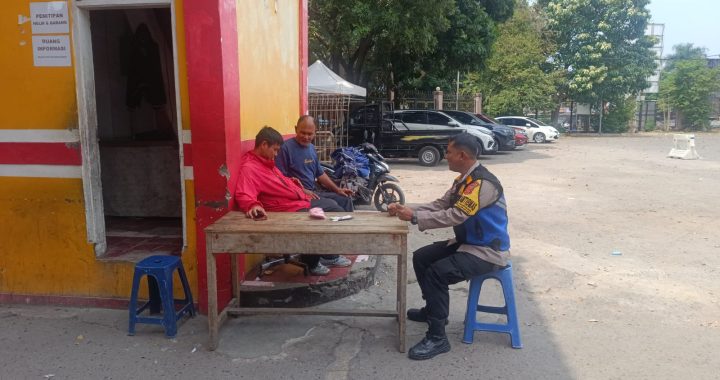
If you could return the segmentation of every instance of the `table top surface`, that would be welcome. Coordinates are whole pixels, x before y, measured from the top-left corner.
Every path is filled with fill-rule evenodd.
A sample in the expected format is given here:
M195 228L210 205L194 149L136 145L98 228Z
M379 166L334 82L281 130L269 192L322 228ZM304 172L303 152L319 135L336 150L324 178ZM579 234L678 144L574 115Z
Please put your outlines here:
M391 217L386 213L367 211L357 211L352 213L342 212L332 212L324 213L328 218L323 220L311 218L307 212L269 212L267 220L257 221L247 218L243 212L231 211L212 224L204 229L205 233L296 233L303 234L314 233L333 234L362 233L385 234L409 234L408 223L395 217ZM351 215L353 219L334 222L329 217Z

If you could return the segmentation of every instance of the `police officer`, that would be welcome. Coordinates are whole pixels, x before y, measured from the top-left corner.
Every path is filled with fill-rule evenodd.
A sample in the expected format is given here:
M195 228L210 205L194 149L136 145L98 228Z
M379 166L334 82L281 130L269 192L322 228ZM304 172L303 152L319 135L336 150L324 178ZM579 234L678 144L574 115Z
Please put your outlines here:
M395 203L388 206L389 214L417 225L421 231L434 228L453 227L456 238L431 244L415 251L413 257L413 264L418 283L426 303L423 308L407 310L408 320L429 323L429 328L424 339L411 348L408 355L411 359L424 360L451 350L445 331L449 310L449 295L448 286L506 266L509 255L510 242L507 230L508 219L503 189L498 179L477 161L479 147L475 137L464 132L451 138L445 156L450 170L459 173L452 186L442 197L430 203L413 208Z

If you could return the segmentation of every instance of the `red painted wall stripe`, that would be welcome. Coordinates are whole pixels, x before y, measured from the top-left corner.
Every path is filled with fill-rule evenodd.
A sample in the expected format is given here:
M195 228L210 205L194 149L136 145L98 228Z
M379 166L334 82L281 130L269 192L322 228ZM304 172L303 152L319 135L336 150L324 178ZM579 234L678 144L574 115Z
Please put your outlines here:
M236 170L240 157L238 150L241 146L241 127L242 122L240 118L240 82L239 49L237 26L238 21L236 0L225 0L220 11L221 27L224 94L224 116L226 165L228 177ZM228 264L231 271L237 271L240 277L244 280L245 268L245 257L241 255L238 259L237 267L233 268ZM222 190L224 196L231 178L226 178L225 185ZM219 304L226 303L225 299L219 299ZM230 209L226 208L223 213ZM229 295L227 301L231 300Z
M239 101L237 27L236 0L184 0L186 51L190 123L192 131L192 161L195 192L199 300L201 312L207 312L207 284L204 228L218 219L228 211L226 198L227 178L223 170L227 171L226 149L234 143L225 141L232 132L239 136ZM217 259L218 303L222 308L231 298L229 257L221 256Z
M183 144L183 165L186 166L192 166L193 162L192 157L192 144Z
M0 293L0 304L37 305L53 305L73 307L91 307L115 309L123 309L127 310L129 305L129 299L94 297L70 296L42 295L7 293Z
M64 143L16 143L0 143L0 164L31 165L82 165L81 155L78 143L71 147Z

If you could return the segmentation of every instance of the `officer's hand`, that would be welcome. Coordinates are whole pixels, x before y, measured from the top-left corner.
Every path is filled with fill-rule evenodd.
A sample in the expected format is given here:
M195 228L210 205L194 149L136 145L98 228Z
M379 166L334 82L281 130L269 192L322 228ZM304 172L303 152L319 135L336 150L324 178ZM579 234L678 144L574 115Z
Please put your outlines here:
M414 215L414 210L410 207L398 204L398 205L395 212L399 219L406 221L410 221L411 220L413 215Z
M400 204L398 203L392 203L388 205L388 212L390 216L396 216L397 214L398 206L400 206Z

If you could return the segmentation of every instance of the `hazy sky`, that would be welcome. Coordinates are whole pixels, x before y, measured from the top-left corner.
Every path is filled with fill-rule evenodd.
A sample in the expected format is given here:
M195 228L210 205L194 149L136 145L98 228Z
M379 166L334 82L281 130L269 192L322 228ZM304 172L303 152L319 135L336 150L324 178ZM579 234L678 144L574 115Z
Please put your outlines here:
M673 53L673 45L684 43L691 43L695 46L707 48L707 55L720 56L720 0L650 0L649 9L651 13L651 22L665 24L664 33L663 56Z

